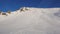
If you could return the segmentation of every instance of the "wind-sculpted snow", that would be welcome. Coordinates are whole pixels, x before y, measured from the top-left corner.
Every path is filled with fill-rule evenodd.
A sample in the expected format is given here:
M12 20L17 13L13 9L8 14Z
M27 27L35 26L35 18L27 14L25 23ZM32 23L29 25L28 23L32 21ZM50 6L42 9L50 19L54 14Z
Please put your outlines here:
M7 16L0 15L0 34L60 34L60 8L30 8L29 10L25 10L25 12L22 11L21 13L20 10L18 10L15 12L13 12Z

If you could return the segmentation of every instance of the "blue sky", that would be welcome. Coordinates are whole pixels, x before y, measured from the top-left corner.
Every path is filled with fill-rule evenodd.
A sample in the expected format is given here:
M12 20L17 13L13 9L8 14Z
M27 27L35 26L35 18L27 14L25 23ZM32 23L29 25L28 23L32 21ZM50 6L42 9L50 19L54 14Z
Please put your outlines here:
M60 8L60 0L0 0L0 10L4 11L5 13L8 9L9 10L13 11L19 9L20 7L24 7L24 6L28 7L32 7L43 8L58 8L56 7Z

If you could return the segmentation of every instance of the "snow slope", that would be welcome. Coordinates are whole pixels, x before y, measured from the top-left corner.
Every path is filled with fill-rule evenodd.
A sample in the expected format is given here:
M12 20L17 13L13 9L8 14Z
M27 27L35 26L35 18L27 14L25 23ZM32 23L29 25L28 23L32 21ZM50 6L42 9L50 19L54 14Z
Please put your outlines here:
M0 34L60 34L60 8L29 8L29 10L25 10L25 12L20 12L20 10L15 11L8 15L9 16L0 15Z

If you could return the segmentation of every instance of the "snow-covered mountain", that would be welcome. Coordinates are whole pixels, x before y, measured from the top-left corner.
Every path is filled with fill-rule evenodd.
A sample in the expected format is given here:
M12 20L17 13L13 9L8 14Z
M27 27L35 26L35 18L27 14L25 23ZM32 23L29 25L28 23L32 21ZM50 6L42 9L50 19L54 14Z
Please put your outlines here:
M19 9L19 10L12 12L10 13L12 14L8 14L7 12L7 16L5 15L0 15L0 34L60 34L60 8L28 8L28 10L24 9L24 10Z

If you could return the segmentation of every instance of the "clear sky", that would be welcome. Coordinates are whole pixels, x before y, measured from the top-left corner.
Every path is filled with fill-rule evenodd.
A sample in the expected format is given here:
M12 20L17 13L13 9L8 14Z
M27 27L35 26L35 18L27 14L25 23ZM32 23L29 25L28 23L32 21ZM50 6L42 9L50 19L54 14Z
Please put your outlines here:
M0 10L4 11L5 13L8 9L9 10L13 11L19 9L20 7L24 7L24 6L28 7L32 7L43 8L58 8L56 7L60 8L60 0L0 0Z

